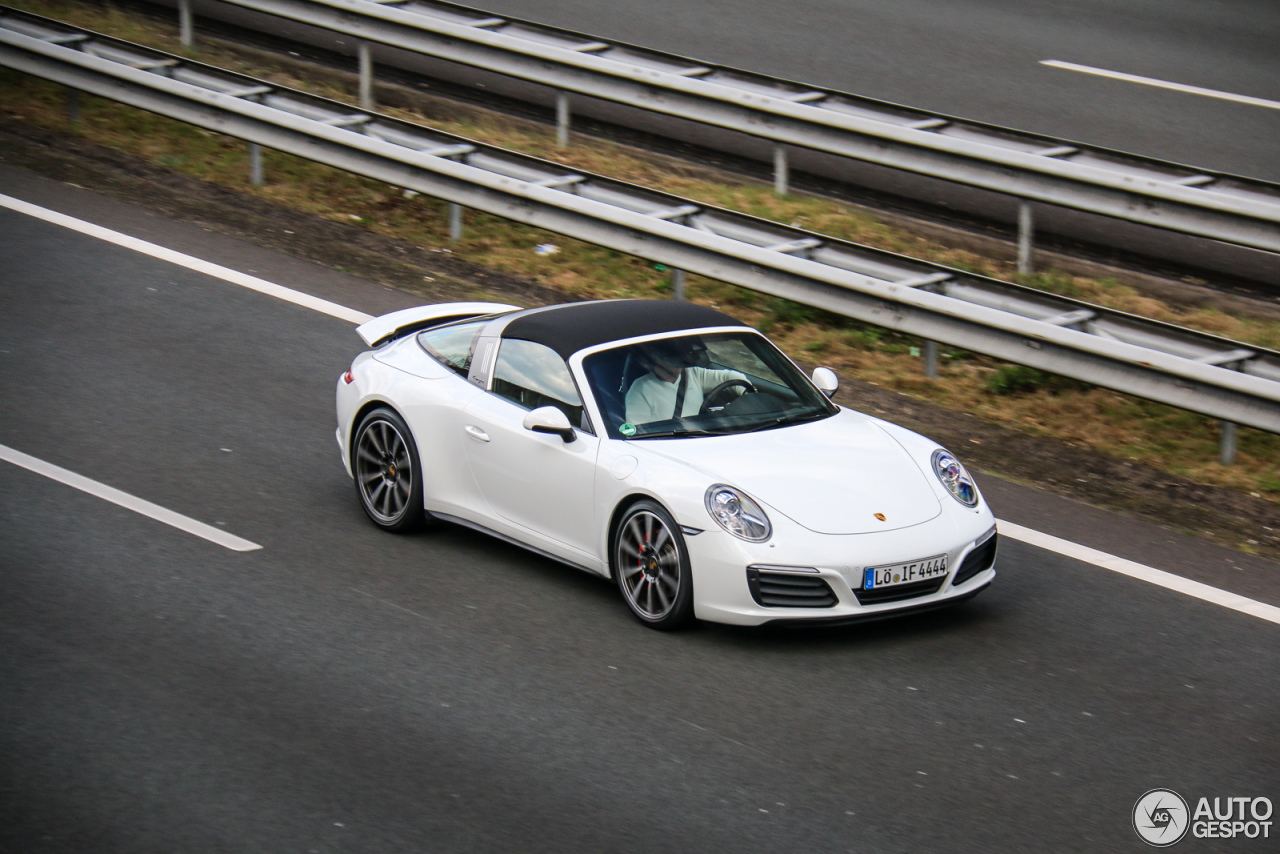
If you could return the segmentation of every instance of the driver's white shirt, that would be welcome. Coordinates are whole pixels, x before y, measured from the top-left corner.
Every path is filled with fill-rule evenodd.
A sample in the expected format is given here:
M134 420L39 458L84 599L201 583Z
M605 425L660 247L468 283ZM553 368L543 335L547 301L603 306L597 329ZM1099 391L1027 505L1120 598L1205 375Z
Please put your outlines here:
M680 381L666 382L649 373L637 379L631 386L626 395L625 401L627 421L633 424L640 424L673 418ZM695 366L684 369L687 378L681 416L697 414L703 404L706 392L729 380L745 379L745 375L737 371L709 369Z

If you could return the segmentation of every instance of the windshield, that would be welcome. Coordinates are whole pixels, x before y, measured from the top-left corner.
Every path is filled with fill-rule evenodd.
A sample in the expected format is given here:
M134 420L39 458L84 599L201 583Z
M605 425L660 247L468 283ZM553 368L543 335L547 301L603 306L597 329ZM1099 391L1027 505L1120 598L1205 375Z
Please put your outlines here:
M686 335L601 351L585 358L583 364L590 388L604 415L606 431L611 438L640 439L725 435L761 430L829 417L839 410L779 351L762 336L749 332Z

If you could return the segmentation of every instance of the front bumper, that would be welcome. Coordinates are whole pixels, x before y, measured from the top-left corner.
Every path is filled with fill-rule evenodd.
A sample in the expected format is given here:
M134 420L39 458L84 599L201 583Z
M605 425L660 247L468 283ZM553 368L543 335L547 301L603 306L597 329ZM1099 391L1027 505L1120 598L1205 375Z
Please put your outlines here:
M857 535L818 535L793 525L776 526L769 543L750 544L714 529L686 538L692 566L696 617L708 621L740 625L787 624L840 624L874 619L950 605L971 598L994 580L994 518L986 511L949 513L927 523L898 531ZM856 591L862 588L865 568L915 560L945 553L949 572L936 585L929 581L913 591L889 587L916 594L900 598L861 602ZM786 600L787 596L763 595L760 579L766 577L768 590L796 590L795 600L803 607L768 604ZM965 560L972 554L982 565L976 567ZM966 577L956 578L964 568Z

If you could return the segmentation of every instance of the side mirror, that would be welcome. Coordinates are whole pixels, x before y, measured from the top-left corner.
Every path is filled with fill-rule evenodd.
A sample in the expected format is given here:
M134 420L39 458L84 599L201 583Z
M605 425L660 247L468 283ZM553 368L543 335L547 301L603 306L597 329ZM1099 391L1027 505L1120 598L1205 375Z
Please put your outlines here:
M566 415L558 408L551 406L545 406L534 409L527 413L523 420L522 426L526 429L536 432L559 435L565 443L573 442L576 438L575 432Z
M812 380L815 386L829 398L831 398L839 388L839 380L837 374L831 369L824 367L816 367L812 374Z

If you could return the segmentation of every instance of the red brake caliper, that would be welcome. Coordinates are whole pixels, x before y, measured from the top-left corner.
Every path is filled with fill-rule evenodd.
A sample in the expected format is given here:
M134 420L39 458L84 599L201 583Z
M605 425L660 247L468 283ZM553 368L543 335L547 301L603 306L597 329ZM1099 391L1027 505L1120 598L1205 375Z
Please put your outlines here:
M640 561L640 566L642 573L642 583L651 583L648 573L645 570L645 552L647 551L649 542L649 535L646 531L644 535L644 545L641 550Z

